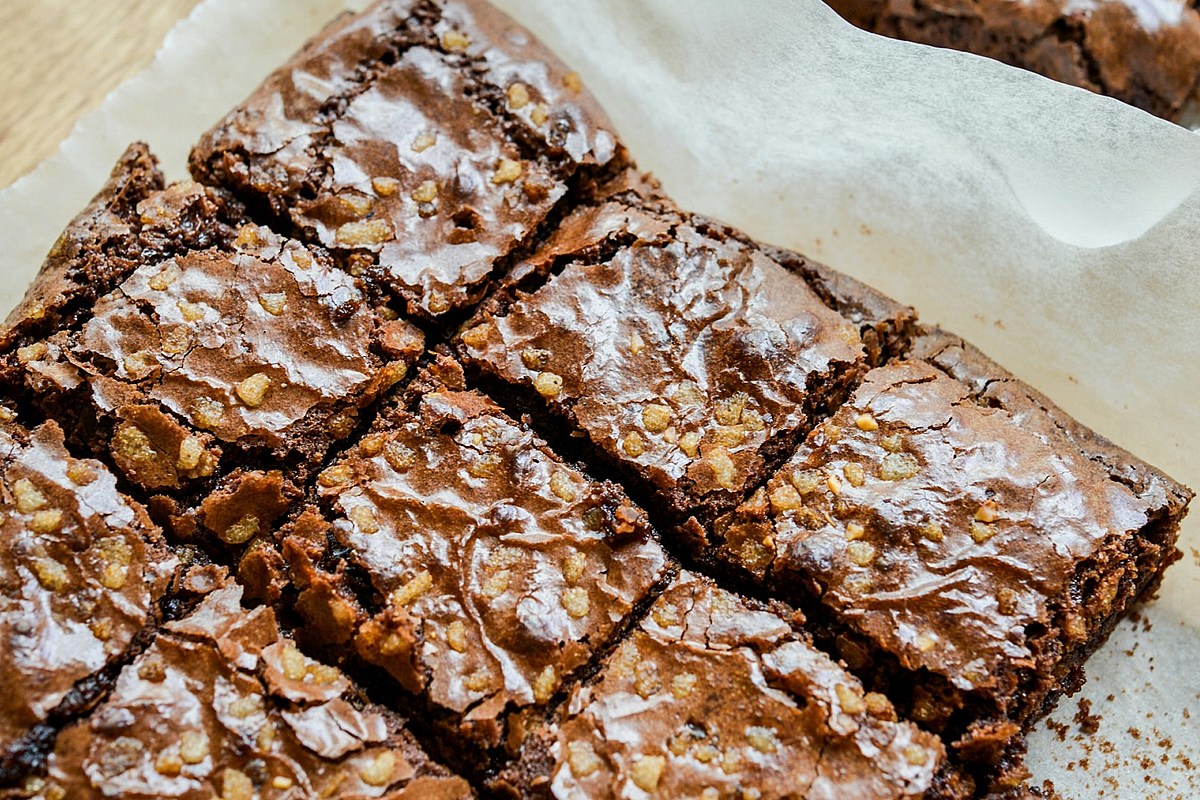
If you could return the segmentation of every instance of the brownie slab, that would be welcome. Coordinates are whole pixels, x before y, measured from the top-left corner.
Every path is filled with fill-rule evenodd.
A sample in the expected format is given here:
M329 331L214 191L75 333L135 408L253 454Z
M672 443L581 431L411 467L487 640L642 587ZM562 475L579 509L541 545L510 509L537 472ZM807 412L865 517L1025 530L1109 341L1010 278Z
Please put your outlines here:
M45 776L26 779L26 795L45 800L106 797L247 800L254 798L320 798L415 800L453 800L475 796L467 783L427 757L394 713L370 703L339 670L306 657L279 629L273 611L263 606L249 612L241 607L241 588L231 585L216 590L187 618L167 624L150 647L121 671L115 687L88 719L68 728L59 737Z
M604 116L557 61L505 16L483 4L382 1L356 17L336 22L269 79L242 105L205 136L191 157L195 177L229 188L255 207L268 208L302 237L334 250L350 269L374 279L405 300L411 313L432 318L478 300L497 264L528 242L576 180L621 157Z
M7 407L0 407L0 587L0 671L5 687L0 696L0 781L6 781L38 759L40 744L51 729L92 702L105 683L104 671L126 659L160 618L160 607L178 563L144 509L117 491L115 477L97 461L73 459L64 447L62 431L51 421L31 431L21 426Z
M523 761L495 780L495 788L517 797L609 798L613 797L778 798L920 798L941 796L939 773L946 753L938 738L897 719L892 706L882 695L866 693L858 681L794 630L796 619L785 610L751 603L694 574L684 572L672 583L629 637L606 659L594 680L572 689L556 716L531 734Z
M1082 3L1065 0L1034 0L1030 2L992 0L829 0L829 5L854 25L889 37L970 52L1034 71L1056 80L1119 99L1165 119L1175 120L1195 102L1200 68L1200 15L1191 3L1154 4L1130 0L1094 0Z
M796 443L824 410L844 398L866 369L868 356L860 330L874 328L833 311L802 276L721 227L686 215L646 211L617 201L577 212L512 274L527 284L539 273L552 273L542 286L487 305L466 327L457 341L464 360L475 372L514 388L583 435L654 505L685 525L692 537L703 540L702 523L741 500ZM911 314L896 307L892 327L898 336Z
M956 738L959 757L991 763L1064 690L1073 691L1081 681L1080 665L1131 603L1156 585L1163 569L1179 556L1173 542L1191 492L1068 419L1049 402L955 337L935 333L917 342L914 358L872 371L850 401L814 431L787 464L736 513L720 520L715 530L719 559L779 592L806 594L828 617L844 657L853 666L873 675L909 717Z
M384 669L456 741L463 742L464 760L483 758L504 740L506 719L515 710L546 705L574 673L586 666L615 637L638 604L649 597L668 567L667 558L641 513L616 486L591 480L553 454L544 443L481 395L444 388L422 395L409 410L394 407L378 419L374 430L319 475L317 502L281 532L282 544L299 592L296 603L317 643L355 649L358 659Z
M169 253L152 244L154 232L207 224L212 191L188 181L148 195L137 204L142 249L133 246L107 264L105 251L89 255L88 266L112 275L114 286L39 339L26 336L4 356L4 379L35 408L70 425L70 436L113 464L149 501L153 512L180 537L188 538L202 532L237 546L263 531L300 494L297 488L316 470L331 445L355 429L360 411L403 377L422 349L422 335L385 306L371 301L358 280L332 264L327 255L247 222L231 230L227 241L181 242ZM105 210L87 212L68 230L67 239L102 226L110 214Z

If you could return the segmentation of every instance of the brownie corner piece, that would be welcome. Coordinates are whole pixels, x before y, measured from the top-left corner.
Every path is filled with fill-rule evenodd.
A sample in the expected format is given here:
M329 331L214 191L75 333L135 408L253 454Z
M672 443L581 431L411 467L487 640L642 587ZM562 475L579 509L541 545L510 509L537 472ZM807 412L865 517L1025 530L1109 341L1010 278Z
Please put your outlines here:
M241 218L241 207L223 192L184 181L164 192L164 180L156 159L144 143L131 144L115 165L107 182L84 210L70 222L49 253L22 300L0 327L0 351L10 351L68 323L123 279L146 251L154 250L165 255L182 247L215 245L232 240L234 227Z
M48 759L45 774L31 781L37 800L110 796L145 797L220 797L226 800L252 800L259 797L301 797L465 800L475 796L468 784L428 757L397 714L371 702L341 671L306 656L279 628L274 611L266 607L243 609L241 587L229 584L214 589L190 615L166 624L151 644L121 671L112 690L90 715L62 731Z
M110 277L87 303L0 355L0 377L22 401L63 425L70 439L113 465L171 530L183 539L203 531L236 546L265 530L322 460L329 446L355 429L360 412L404 376L423 350L423 334L368 291L361 281L336 266L321 248L306 246L238 217L227 220L224 208L208 202L214 192L189 181L149 193L138 202L131 233L111 236L110 204L77 220L64 239L86 239L99 218L108 237L84 254L87 269ZM58 270L54 255L44 269Z
M898 719L890 702L881 695L867 692L857 680L795 630L793 615L784 608L764 606L721 589L708 579L685 571L668 587L639 624L604 661L592 679L572 689L554 715L528 733L521 759L495 777L492 788L523 797L814 797L911 799L954 796L939 792L946 753L938 738Z
M40 761L47 736L59 725L89 707L111 681L106 672L134 652L161 618L160 606L180 564L143 508L119 492L115 477L98 461L72 458L64 446L62 430L52 421L28 430L7 407L0 407L0 580L5 589L0 600L0 636L6 644L0 654L0 671L6 684L0 706L0 781L9 781Z
M405 301L409 314L432 319L476 303L511 254L529 244L578 184L623 162L624 156L599 109L530 34L484 4L379 2L358 16L338 22L298 54L201 140L190 160L195 176L229 188L255 208L267 209L296 235L329 248L339 259Z
M593 480L560 459L532 433L478 393L442 389L381 414L373 430L320 474L316 501L281 532L282 548L299 592L296 603L318 643L354 652L354 659L384 669L471 760L486 766L490 753L503 744L510 718L519 710L543 707L602 651L668 572L670 562L642 513L617 486Z
M720 225L679 212L643 209L619 200L577 210L514 274L545 274L545 281L530 290L519 287L502 303L489 302L465 327L456 340L460 354L472 371L564 421L638 488L638 498L703 540L703 524L735 505L777 465L821 416L847 396L869 366L861 332L865 317L851 318L830 307L796 266L785 266L763 249ZM894 305L895 313L906 320L910 311Z
M968 762L995 764L1062 692L1073 692L1082 681L1082 664L1128 608L1156 586L1164 568L1176 558L1175 540L1190 492L1072 421L1038 394L955 337L933 332L916 340L912 358L871 371L849 402L813 431L791 460L753 497L715 526L717 558L761 583L807 597L814 614L847 661L904 702L901 712L954 740L957 756Z

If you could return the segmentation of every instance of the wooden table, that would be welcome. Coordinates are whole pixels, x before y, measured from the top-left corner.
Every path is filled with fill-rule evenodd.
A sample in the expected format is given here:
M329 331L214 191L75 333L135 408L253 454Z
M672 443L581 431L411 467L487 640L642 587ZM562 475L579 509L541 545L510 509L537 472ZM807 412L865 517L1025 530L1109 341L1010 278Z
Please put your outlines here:
M0 188L29 171L53 151L70 132L77 119L100 104L109 91L148 64L169 28L193 9L201 0L0 0L0 31L4 32L0 52L0 129Z

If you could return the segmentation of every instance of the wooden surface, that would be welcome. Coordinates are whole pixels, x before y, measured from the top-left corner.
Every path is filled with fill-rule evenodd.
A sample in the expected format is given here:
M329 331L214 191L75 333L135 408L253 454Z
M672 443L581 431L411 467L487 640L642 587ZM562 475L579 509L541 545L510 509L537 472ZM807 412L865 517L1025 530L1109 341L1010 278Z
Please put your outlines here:
M32 169L68 135L77 119L100 104L104 97L122 81L135 74L150 61L170 27L194 8L200 0L0 0L0 29L3 33L0 55L0 143L0 186L5 186Z

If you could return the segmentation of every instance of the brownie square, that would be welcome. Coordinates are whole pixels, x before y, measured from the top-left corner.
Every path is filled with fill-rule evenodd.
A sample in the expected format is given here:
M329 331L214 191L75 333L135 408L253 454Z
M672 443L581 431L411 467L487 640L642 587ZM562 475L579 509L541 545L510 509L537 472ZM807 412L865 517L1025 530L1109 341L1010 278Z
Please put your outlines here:
M327 29L204 137L191 158L195 177L229 188L256 208L268 208L296 235L329 248L351 269L377 281L406 301L411 314L433 318L479 300L490 276L512 252L528 243L576 181L621 158L604 116L553 57L498 11L476 3L384 2Z
M441 387L382 414L372 431L319 475L316 502L281 532L282 548L299 592L295 605L307 621L306 631L318 643L355 651L355 660L381 667L447 735L461 758L485 767L489 749L502 745L512 712L546 705L617 636L639 603L652 595L669 562L643 514L617 486L588 479L482 395Z
M814 431L786 465L737 512L719 521L714 531L718 558L782 593L805 593L829 625L846 661L874 678L907 716L956 740L959 757L991 763L1064 691L1074 691L1082 681L1081 664L1131 604L1156 586L1163 569L1179 556L1173 544L1191 492L1068 418L1049 402L958 339L937 332L918 341L913 358L872 371L850 401Z
M603 460L617 468L652 508L665 512L699 542L705 538L703 524L737 503L785 457L823 412L844 398L866 370L869 356L860 328L878 339L877 325L890 343L901 339L912 313L891 303L885 318L868 320L867 307L853 319L831 308L795 268L787 268L761 248L715 224L677 212L643 209L618 200L575 212L540 248L513 271L512 281L524 288L491 302L467 325L456 342L463 359L475 372L551 413L589 441ZM542 285L531 288L544 273L550 275Z
M250 223L224 224L218 193L186 181L148 194L137 203L131 220L113 221L109 204L94 205L72 224L64 239L71 242L88 237L104 245L117 238L118 250L83 250L66 264L52 256L45 270L85 279L90 272L105 273L112 288L92 299L81 294L70 314L58 313L59 325L17 338L3 358L2 377L25 402L69 426L70 437L114 465L177 536L188 538L202 532L237 546L259 534L286 509L334 442L354 431L361 410L404 376L423 348L421 332L369 297L359 281L336 267L322 250L305 246ZM171 232L195 228L228 230L223 236L172 239L169 249L157 244ZM134 224L137 234L119 233Z
M166 624L153 643L122 671L113 690L90 716L65 730L58 739L45 776L27 779L26 786L40 800L121 796L129 798L173 797L236 800L313 797L353 799L452 800L475 797L467 782L429 759L394 712L370 703L341 671L307 657L279 630L273 610L261 606L249 612L241 607L242 588L231 585L216 590L187 618Z
M0 671L5 687L0 696L0 780L5 782L37 762L43 744L58 723L90 705L110 681L106 672L130 656L160 618L160 602L165 598L178 563L144 509L117 491L115 478L99 461L74 459L65 449L61 429L51 421L28 431L8 408L0 406L0 620Z
M531 733L521 762L501 775L494 783L520 797L610 798L615 797L762 798L921 798L938 796L945 751L939 739L906 722L898 722L890 702L880 694L866 693L859 682L793 628L798 618L785 609L754 603L722 589L706 578L684 572L672 583L633 632L607 657L594 679L572 689L555 717Z

